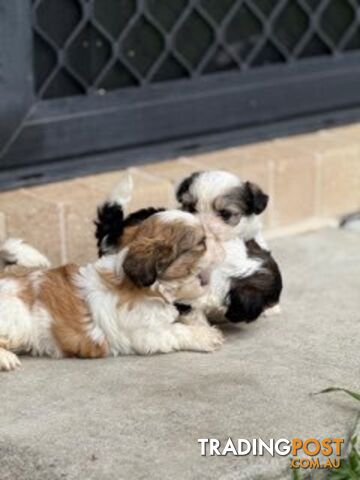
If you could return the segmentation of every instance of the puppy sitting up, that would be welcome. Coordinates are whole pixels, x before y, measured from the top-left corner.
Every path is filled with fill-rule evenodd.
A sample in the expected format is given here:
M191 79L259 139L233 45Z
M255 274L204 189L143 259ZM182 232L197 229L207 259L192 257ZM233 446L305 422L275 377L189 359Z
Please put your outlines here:
M3 272L0 276L0 370L14 370L21 364L15 353L26 353L57 358L65 357L100 358L125 354L142 354L165 353L179 350L212 351L222 344L222 334L214 327L210 327L205 321L186 324L179 322L179 315L174 302L191 302L201 298L207 291L206 280L213 265L215 243L208 244L206 233L199 220L187 212L168 211L157 213L135 226L129 234L126 248L115 254L106 256L93 263L83 267L68 265L51 269L38 269L21 274Z
M254 183L241 181L238 177L228 172L219 170L196 172L184 179L177 188L176 197L183 210L194 213L222 244L225 251L225 260L213 271L210 282L210 293L207 300L206 312L211 319L217 321L223 317L232 322L249 322L255 320L264 312L272 310L274 314L279 311L279 302L282 289L282 276L277 263L270 252L262 235L261 221L258 216L267 208L268 196Z

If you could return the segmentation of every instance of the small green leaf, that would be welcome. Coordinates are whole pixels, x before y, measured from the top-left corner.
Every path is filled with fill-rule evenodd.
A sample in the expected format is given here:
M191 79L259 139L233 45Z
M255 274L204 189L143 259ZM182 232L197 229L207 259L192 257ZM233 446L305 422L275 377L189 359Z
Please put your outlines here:
M360 401L360 393L355 392L344 388L332 387L328 388L327 388L319 392L315 393L315 395L326 393L328 393L340 391L345 393L349 395L355 399L359 401Z
M336 471L330 471L328 478L332 480L349 480L349 476L347 472L343 470L342 471L338 470Z
M297 470L293 470L293 480L301 480L299 472Z

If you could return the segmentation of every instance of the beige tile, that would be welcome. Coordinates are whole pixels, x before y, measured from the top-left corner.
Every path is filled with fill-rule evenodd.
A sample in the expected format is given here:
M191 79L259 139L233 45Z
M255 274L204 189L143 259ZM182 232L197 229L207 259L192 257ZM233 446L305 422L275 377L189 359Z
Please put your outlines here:
M337 135L339 138L344 137L350 138L356 142L356 143L360 143L360 123L358 122L356 123L351 123L346 125L340 126L325 130L328 134L333 135Z
M267 191L269 187L269 177L267 156L265 155L254 157L243 155L241 148L237 149L230 149L219 152L216 158L212 155L208 157L207 155L189 157L190 160L194 161L205 168L217 169L221 169L229 171L237 175L242 179L252 181L257 183Z
M175 160L156 163L144 166L139 168L139 171L147 173L160 178L170 180L173 184L177 184L181 180L192 173L200 169L201 169L201 165L197 165L194 163L181 159Z
M6 221L5 216L1 211L0 214L0 242L3 242L6 238ZM1 194L0 196L0 201L1 199Z
M236 163L234 162L229 162L228 169L232 172L238 175L242 180L246 181L250 181L255 183L261 187L266 193L270 193L269 161L266 159L262 159L243 159Z
M136 169L132 169L132 175L134 182L134 190L133 197L129 205L128 210L131 211L151 206L156 207L164 207L171 208L176 206L176 203L174 195L174 188L170 181L162 179L158 179L139 171Z
M256 146L249 145L251 146L245 145L247 146L241 146L209 152L204 153L191 156L188 157L191 161L204 166L205 168L220 169L226 169L228 162L236 163L243 159L253 158L252 152L253 154L256 150ZM263 158L262 151L264 147L261 143L257 145L257 152L258 156L255 158Z
M174 205L173 185L167 180L163 178L158 178L153 175L142 170L142 168L131 168L130 170L134 183L133 197L127 209L129 211L133 211L137 209L151 206L158 207L169 207ZM102 199L105 199L125 174L126 170L121 170L99 175L85 177L79 180L79 183L90 187L102 193Z
M64 204L64 224L66 240L66 260L71 262L82 263L94 260L97 256L94 223L97 206L103 201L123 175L125 171L118 171L108 174L98 175L64 182L56 183L31 189L32 195L50 202L58 202ZM168 180L158 179L132 168L132 175L134 182L134 191L132 200L128 206L126 211L132 211L139 208L151 206L157 207L174 205L172 184Z
M22 238L49 257L55 265L61 262L60 226L59 219L59 213L57 205L31 195L24 190L17 190L0 194L0 201L2 213L6 215L6 229L7 236L18 237Z
M96 260L96 243L94 235L94 220L96 216L96 209L103 199L103 193L77 180L63 182L56 183L31 189L31 193L37 197L49 201L63 205L62 211L63 217L63 227L66 244L65 249L65 260L69 262L83 263Z
M68 261L80 263L84 263L94 261L97 257L96 241L94 236L95 230L94 221L96 217L96 210L98 205L103 201L103 197L102 193L90 187L84 186L79 186L76 191L72 196L72 202L65 204L65 211L66 233L67 243Z
M70 202L72 197L76 192L79 186L81 185L79 180L75 179L73 180L69 180L42 185L28 188L24 190L31 195L43 200L54 204Z
M273 171L273 206L271 222L271 228L283 226L302 221L315 215L315 207L316 169L315 158L311 155L300 155L299 157L281 158L272 163Z
M77 180L79 183L86 186L102 192L104 200L107 196L117 184L124 175L127 170L117 170L101 174L92 175L83 177Z
M348 149L341 152L331 152L321 157L321 170L320 203L321 213L325 215L341 215L353 212L360 209L360 153L358 149L354 148L353 150Z
M331 151L351 148L356 145L356 143L351 135L346 135L343 130L341 133L330 129L328 130L323 130L308 134L298 135L275 141L276 146L281 146L288 148L290 152L292 148L295 151L305 151L311 154L324 154Z

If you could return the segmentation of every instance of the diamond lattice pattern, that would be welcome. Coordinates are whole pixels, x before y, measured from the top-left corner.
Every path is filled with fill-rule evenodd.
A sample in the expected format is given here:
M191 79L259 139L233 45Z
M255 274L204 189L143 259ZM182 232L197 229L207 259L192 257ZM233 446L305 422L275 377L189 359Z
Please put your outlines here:
M142 87L152 83L173 81L230 71L243 71L272 64L286 64L305 60L311 57L345 54L360 49L360 0L137 0L32 0L33 16L35 88L39 98L57 98L78 95L103 94L111 90L132 87Z

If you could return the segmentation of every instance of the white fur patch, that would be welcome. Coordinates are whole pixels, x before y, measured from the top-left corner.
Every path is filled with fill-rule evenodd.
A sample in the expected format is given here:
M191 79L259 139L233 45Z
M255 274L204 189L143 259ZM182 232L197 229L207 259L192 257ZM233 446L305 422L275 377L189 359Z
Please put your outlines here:
M21 367L21 363L16 354L2 348L0 348L0 371L11 371Z
M54 341L51 334L51 327L52 319L48 312L40 304L36 303L30 308L19 296L23 287L18 280L10 278L5 278L0 281L0 337L11 340L11 344L20 346L15 348L20 352L28 352L34 355L45 355L55 357L60 357L61 353ZM38 274L42 274L42 272L34 272L30 274L30 278Z
M49 260L46 257L33 247L24 242L22 239L10 238L4 242L0 248L0 256L6 263L15 264L28 268L49 268L51 264Z
M231 279L234 278L245 278L253 274L261 268L262 261L255 258L248 258L247 251L244 241L240 239L233 239L223 243L225 251L225 260L211 273L210 290L207 303L209 308L213 308L217 309L223 306L230 287Z
M211 206L212 200L219 196L224 194L231 189L240 185L243 183L237 176L225 171L207 171L202 173L193 183L190 187L190 193L194 194L198 200L200 207L197 211L203 212L201 205L205 204Z
M181 220L189 224L195 225L200 223L198 219L192 214L184 211L178 210L167 210L165 211L156 213L154 216L159 218L162 221L170 223L175 221L177 220Z

